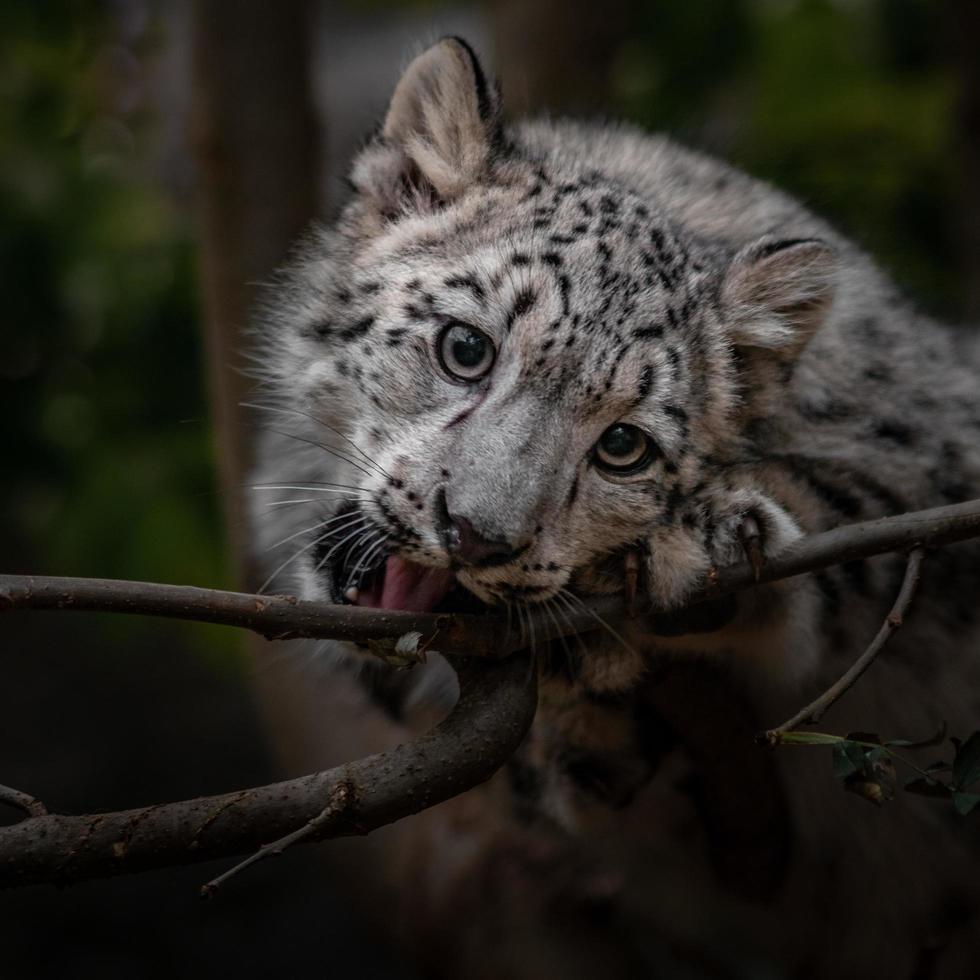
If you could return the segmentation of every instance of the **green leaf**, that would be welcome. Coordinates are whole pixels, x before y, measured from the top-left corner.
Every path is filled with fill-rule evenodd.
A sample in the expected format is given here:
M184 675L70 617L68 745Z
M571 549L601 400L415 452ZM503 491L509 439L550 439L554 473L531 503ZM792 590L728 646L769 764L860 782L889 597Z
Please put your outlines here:
M980 794L957 792L953 792L953 803L958 813L964 816L969 814L980 802Z
M907 781L904 787L906 791L920 795L931 797L949 797L952 792L951 788L946 784L936 780L928 779L921 777L916 777Z
M877 733L859 732L852 732L847 735L846 739L851 741L872 743L878 745L883 744L881 738Z
M947 727L946 723L944 720L935 734L925 739L916 740L902 739L897 739L885 740L882 744L890 747L903 748L911 748L916 749L939 745L946 739Z
M840 736L816 732L794 731L788 731L780 735L779 739L780 743L797 744L824 745L837 745L845 740Z
M836 778L843 780L863 771L865 767L865 747L852 740L841 739L833 747L833 773Z
M956 745L956 754L953 765L953 781L957 789L966 789L980 778L980 732L975 732L965 741Z

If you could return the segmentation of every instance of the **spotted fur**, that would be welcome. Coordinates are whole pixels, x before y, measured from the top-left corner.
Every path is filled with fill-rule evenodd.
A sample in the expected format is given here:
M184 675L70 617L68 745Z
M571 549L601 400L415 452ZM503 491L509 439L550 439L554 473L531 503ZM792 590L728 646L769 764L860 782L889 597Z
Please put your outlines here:
M298 502L268 508L268 492L254 506L254 527L260 550L288 539L275 589L338 601L390 552L439 568L451 563L439 522L446 507L513 551L511 561L458 568L458 582L486 604L544 604L560 619L578 596L624 589L624 554L640 556L639 587L661 609L677 608L711 569L740 557L740 527L752 516L771 555L804 532L980 496L980 359L955 334L917 311L862 251L790 197L715 160L626 126L547 121L501 125L497 94L468 46L450 38L418 56L399 83L383 126L353 163L350 201L335 224L312 232L283 276L265 317L259 357L270 399L258 470L259 483L299 488L277 494ZM592 807L622 806L648 787L669 741L642 734L664 726L636 695L664 656L720 658L768 723L855 656L887 608L901 571L897 558L850 562L803 580L758 590L691 617L662 618L655 630L628 625L628 649L607 635L543 650L542 708L514 776L524 806L565 826L581 827ZM854 725L917 735L943 716L961 732L980 718L978 649L977 548L959 546L931 559L916 617L854 706ZM934 816L912 805L883 832L830 795L835 787L795 783L786 777L796 817L817 806L836 829L834 867L872 840L896 875L902 840ZM436 349L441 332L454 321L477 327L494 341L497 362L484 381L462 386L446 374ZM913 923L902 952L924 941L952 881L963 891L957 844L944 845L934 883L902 906ZM617 421L640 427L650 438L649 464L633 474L612 476L595 465L596 440ZM828 838L815 831L806 838L812 874ZM857 821L841 844L840 810Z

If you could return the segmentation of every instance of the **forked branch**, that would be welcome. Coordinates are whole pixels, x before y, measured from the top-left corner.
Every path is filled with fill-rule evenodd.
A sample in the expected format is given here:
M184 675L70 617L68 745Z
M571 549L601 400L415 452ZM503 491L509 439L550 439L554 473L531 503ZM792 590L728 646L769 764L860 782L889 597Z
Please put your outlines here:
M870 666L895 631L901 627L918 586L922 563L925 553L922 548L915 548L909 555L902 584L894 604L875 637L863 653L841 677L825 691L784 723L762 734L758 740L774 747L780 743L784 734L794 730L801 725L816 724L830 707L844 695Z
M0 785L0 803L20 810L29 817L39 817L47 814L47 810L43 803L29 794L4 785Z
M277 856L293 845L302 841L328 835L342 817L356 790L347 781L341 780L330 793L324 809L300 828L269 844L263 844L260 849L225 872L203 885L201 889L202 897L211 898L225 882L254 864L273 856Z
M46 882L63 883L191 863L247 852L314 822L304 841L362 834L452 798L488 779L516 749L530 725L536 706L535 670L528 657L516 656L497 662L469 659L456 663L462 693L452 713L432 731L396 748L332 769L275 784L224 794L112 813L81 816L43 815L0 829L0 887ZM329 820L315 822L334 803Z
M450 653L461 682L461 698L451 715L433 731L395 749L330 770L268 786L120 812L82 816L48 815L36 800L16 791L0 788L0 801L20 807L29 818L0 830L0 886L48 882L62 883L200 861L261 849L247 864L299 842L364 833L450 798L488 779L511 755L530 726L536 705L534 669L527 657L509 655L522 644L501 619L488 616L399 613L152 583L0 575L0 610L57 609L129 612L248 627L270 638L323 637L362 641L419 632L423 649L438 634L438 649ZM900 551L914 553L896 609L900 618L913 592L923 550L980 536L980 500L842 527L804 538L777 556L714 570L705 588L690 598L693 604L847 561ZM534 632L540 642L560 634L600 629L602 620L626 614L622 597L609 597L581 610L560 626L545 618L535 619ZM855 681L897 625L897 618L886 625L867 652L833 688L775 732L817 717Z

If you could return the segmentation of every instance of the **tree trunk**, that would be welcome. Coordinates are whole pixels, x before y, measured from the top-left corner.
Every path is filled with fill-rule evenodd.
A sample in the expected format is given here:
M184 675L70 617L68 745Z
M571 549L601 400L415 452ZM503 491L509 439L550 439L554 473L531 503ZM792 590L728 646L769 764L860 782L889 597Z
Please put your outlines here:
M239 372L247 339L244 332L250 320L260 284L267 282L292 242L317 212L319 137L310 97L308 73L309 4L303 0L286 4L270 4L262 0L201 0L194 4L194 98L192 132L198 175L198 204L201 227L201 284L205 318L209 382L220 487L224 494L229 538L243 585L255 586L244 549L244 509L241 488L250 467L249 437L240 403L247 398L252 383Z
M194 4L194 96L192 134L197 171L198 209L201 232L201 286L214 443L229 539L240 585L254 591L257 575L249 556L244 486L250 473L253 437L242 401L249 401L255 383L240 372L257 299L293 243L319 210L320 142L309 77L313 6L306 0L274 5L262 0L201 0ZM254 665L256 694L266 730L286 774L326 769L394 746L405 736L341 679L319 684L305 654L252 636L247 647ZM382 833L365 840L337 842L323 851L325 880L344 880L345 900L385 916L394 899L386 893L386 844L392 835Z
M580 0L491 0L489 7L497 54L497 75L507 81L504 87L505 107L510 115L517 116L542 110L575 114L596 114L609 110L615 56L625 37L628 11L628 0L608 0L602 3Z

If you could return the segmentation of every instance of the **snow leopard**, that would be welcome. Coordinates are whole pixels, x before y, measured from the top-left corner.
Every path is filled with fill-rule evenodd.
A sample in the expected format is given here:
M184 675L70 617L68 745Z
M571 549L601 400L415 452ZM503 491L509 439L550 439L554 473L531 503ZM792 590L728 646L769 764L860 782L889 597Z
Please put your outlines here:
M263 313L256 353L264 393L251 524L273 590L331 602L413 610L545 612L559 623L595 595L631 592L643 608L659 610L584 636L539 645L540 707L530 735L513 761L499 821L554 840L573 840L622 877L615 900L632 922L713 963L711 976L968 976L978 968L976 829L925 799L902 798L880 812L837 790L824 757L791 748L767 755L752 743L753 728L780 721L836 677L867 643L887 612L904 572L903 556L859 560L685 610L684 603L714 569L741 559L748 543L772 557L801 536L852 522L980 497L980 359L963 334L922 314L860 248L789 195L710 157L629 125L545 119L504 122L499 92L467 42L448 37L418 55L403 72L382 123L351 164L348 200L334 222L313 228L282 273ZM980 552L966 543L929 556L913 614L873 671L831 715L835 729L921 736L943 720L959 735L980 717ZM436 663L403 675L337 643L321 654L341 666L364 665L361 681L397 717L413 699L439 698L447 672Z

